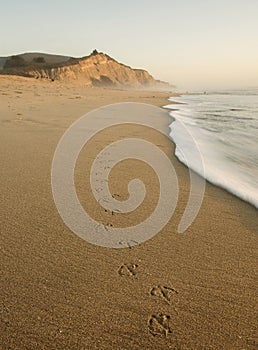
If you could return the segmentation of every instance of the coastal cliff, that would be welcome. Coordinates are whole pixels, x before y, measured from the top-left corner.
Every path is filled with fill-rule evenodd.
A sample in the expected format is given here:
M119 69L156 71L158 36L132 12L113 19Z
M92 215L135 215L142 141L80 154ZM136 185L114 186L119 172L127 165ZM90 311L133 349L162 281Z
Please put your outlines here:
M69 58L62 62L47 62L44 57L45 56L34 57L32 61L25 60L17 56L13 56L6 61L0 73L3 74L11 74L40 79L45 79L63 81L77 81L81 82L87 86L118 86L141 87L157 87L162 88L169 87L168 83L156 80L145 70L139 69L135 69L118 62L106 54L94 50L89 56L78 58Z

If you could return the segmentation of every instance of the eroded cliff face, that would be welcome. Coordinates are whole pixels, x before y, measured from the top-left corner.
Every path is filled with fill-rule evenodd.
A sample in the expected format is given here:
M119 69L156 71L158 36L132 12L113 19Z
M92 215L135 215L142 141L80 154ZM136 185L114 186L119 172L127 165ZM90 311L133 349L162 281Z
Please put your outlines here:
M137 87L144 86L157 86L164 87L169 85L167 83L156 81L147 71L139 69L133 69L120 63L103 53L94 52L90 56L72 61L69 61L59 65L48 66L44 67L36 67L28 68L17 74L40 79L46 79L62 81L78 81L90 86L133 86Z

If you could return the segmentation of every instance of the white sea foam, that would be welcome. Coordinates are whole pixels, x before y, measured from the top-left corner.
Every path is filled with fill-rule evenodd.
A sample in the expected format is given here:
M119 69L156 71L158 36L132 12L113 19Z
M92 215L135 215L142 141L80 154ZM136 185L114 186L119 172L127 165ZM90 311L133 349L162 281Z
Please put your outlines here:
M180 125L179 121L183 122L196 141L203 158L205 171L204 177L209 181L225 189L258 208L258 100L257 91L245 91L243 93L237 92L231 92L201 95L190 95L177 98L171 98L171 101L179 102L182 104L172 104L165 107L173 110L169 113L176 120L170 125L171 131L170 135L176 145L176 155L178 159L190 168L201 175L201 171L195 161L195 158L189 140L180 131ZM186 162L186 160L183 153L188 154Z

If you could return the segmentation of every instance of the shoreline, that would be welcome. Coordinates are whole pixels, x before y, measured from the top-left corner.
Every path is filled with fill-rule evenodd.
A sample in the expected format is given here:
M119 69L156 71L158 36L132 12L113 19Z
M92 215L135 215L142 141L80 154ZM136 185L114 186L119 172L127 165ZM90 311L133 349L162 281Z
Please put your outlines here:
M177 234L177 227L189 198L189 170L174 156L175 146L169 138L153 132L146 136L169 156L177 173L180 191L177 207L169 222L156 236L142 244L128 249L110 249L98 247L80 239L67 228L60 217L53 202L50 173L52 158L58 142L67 128L82 115L98 107L117 102L141 102L153 104L162 108L172 94L163 92L114 90L97 88L85 89L79 86L64 86L52 83L5 78L0 80L0 133L1 145L0 162L2 166L0 189L1 221L0 250L1 265L0 270L0 345L2 349L90 349L197 349L209 348L240 349L254 349L257 345L255 309L256 303L257 258L256 254L258 221L257 212L252 206L218 187L207 182L204 201L196 219L185 234ZM159 186L151 170L138 163L121 164L111 177L110 188L123 199L128 198L127 185L132 177L139 177L146 185L147 200L140 209L131 216L112 215L96 207L85 184L85 174L101 142L111 142L126 131L120 128L110 133L103 133L99 139L94 140L78 159L75 175L76 188L82 205L92 211L92 215L121 226L143 219L150 214L157 200ZM161 314L166 315L169 328L159 328L157 323ZM130 137L142 137L142 128L135 128L127 131ZM168 127L171 120L168 115L163 127Z
M209 183L219 188L220 188L233 195L237 198L249 204L258 210L258 204L257 204L249 199L245 199L246 195L246 193L238 192L237 188L233 188L228 185L230 184L224 184L218 181L217 178L212 176L212 174L206 175L202 176L199 171L195 169L190 166L190 169L195 173L202 177ZM177 111L176 107L174 110L172 107L168 108L169 104L164 107L168 110L169 115L174 119L174 122L176 120L172 113ZM187 104L187 102L183 102L173 101L173 97L172 96L169 100L172 106L174 103L178 104ZM189 167L179 158L181 157L176 155L176 149L177 147L176 142L175 145L175 155L179 161L187 167ZM172 138L169 134L169 137L171 137L172 141L175 142ZM170 124L170 128L172 126L173 122ZM180 121L180 117L178 120Z

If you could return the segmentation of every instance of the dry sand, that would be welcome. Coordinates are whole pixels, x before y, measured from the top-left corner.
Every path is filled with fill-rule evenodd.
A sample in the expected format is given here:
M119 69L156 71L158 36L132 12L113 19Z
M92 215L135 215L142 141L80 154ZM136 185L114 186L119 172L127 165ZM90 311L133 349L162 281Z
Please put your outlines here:
M169 155L176 169L180 182L180 197L176 211L164 229L152 239L131 249L108 249L89 244L72 233L64 224L57 211L52 197L50 175L52 158L59 139L70 124L86 112L103 105L125 101L143 102L161 106L166 104L169 94L161 92L129 91L88 88L12 77L0 77L0 171L1 175L0 190L0 260L0 350L47 349L71 350L76 349L149 349L254 349L258 348L257 331L257 234L258 220L257 211L253 207L222 190L208 184L203 204L196 220L183 236L175 231L185 207L189 192L189 181L188 170L173 157L174 145L167 138L155 133L148 136ZM147 188L152 190L144 211L135 215L147 215L154 202L158 186L150 170L142 165L129 163L117 169L111 188L117 184L121 197L126 199L127 172L144 179ZM89 165L87 159L81 155L85 162L79 160L76 175L76 181L83 205L87 207L83 178L84 168ZM122 220L99 209L97 216L114 224L121 224ZM122 131L117 129L111 135L103 134L103 142L114 139ZM128 130L129 135L141 137L141 129ZM96 147L93 142L87 154L89 159ZM170 123L169 117L164 126Z

